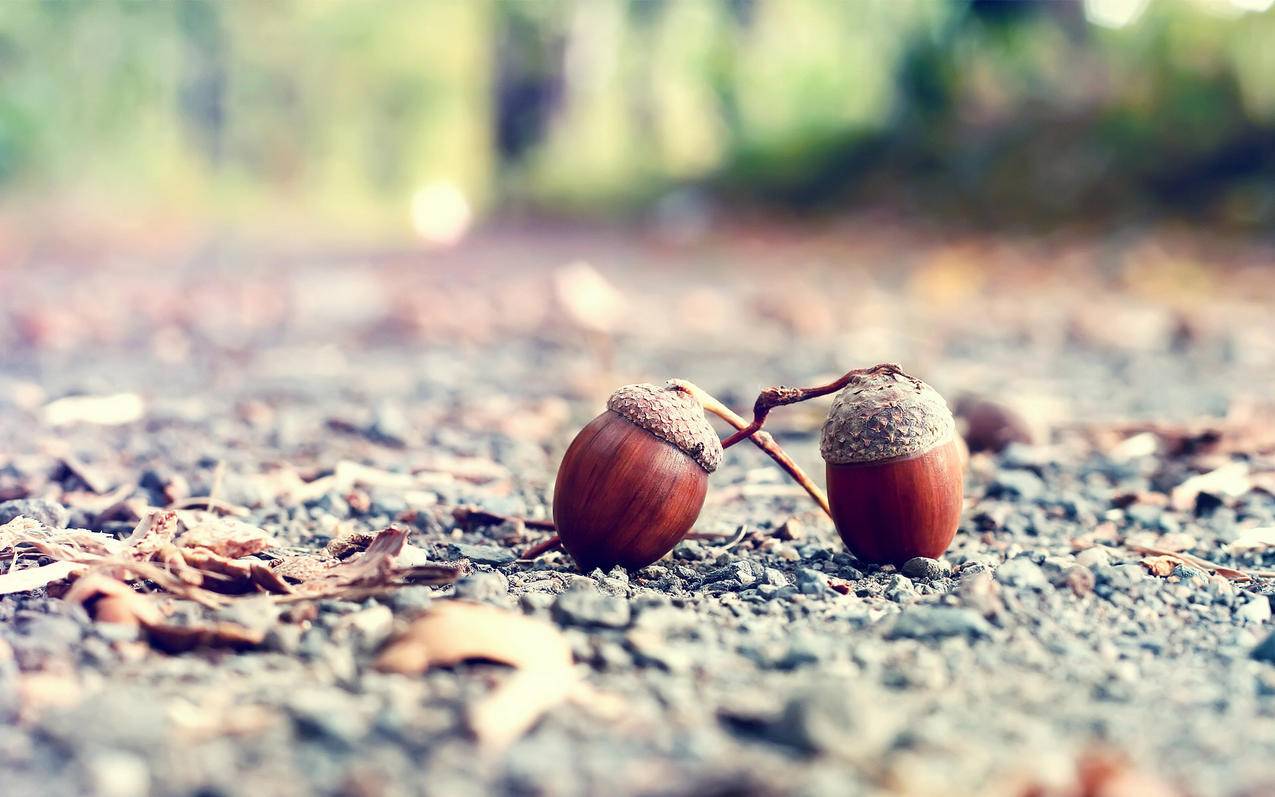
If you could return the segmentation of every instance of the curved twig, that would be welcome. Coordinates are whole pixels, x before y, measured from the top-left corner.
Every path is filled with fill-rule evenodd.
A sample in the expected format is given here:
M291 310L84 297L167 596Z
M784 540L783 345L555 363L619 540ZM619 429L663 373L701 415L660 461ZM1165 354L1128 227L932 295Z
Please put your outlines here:
M773 408L802 402L839 391L857 377L878 374L890 374L903 377L913 381L917 380L904 373L899 365L894 363L883 363L871 367L851 370L836 380L825 385L806 388L795 388L783 386L777 386L763 389L754 403L753 421L741 427L736 427L737 431L722 442L722 448L729 448L745 438L755 435L762 427L768 414Z
M815 484L798 464L777 444L769 433L756 429L744 434L751 425L732 410L710 394L692 383L684 380L669 380L670 385L691 395L709 412L720 418L737 430L728 440L750 438L754 444L768 455L788 473L812 498L830 518L831 512L828 500L822 489ZM728 445L724 442L723 449Z

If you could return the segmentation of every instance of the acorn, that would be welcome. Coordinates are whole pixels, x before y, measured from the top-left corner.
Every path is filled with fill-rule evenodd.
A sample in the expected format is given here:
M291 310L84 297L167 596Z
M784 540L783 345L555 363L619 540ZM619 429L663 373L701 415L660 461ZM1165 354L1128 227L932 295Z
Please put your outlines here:
M826 463L827 492L833 521L842 539L855 556L869 562L900 564L916 556L939 558L951 543L958 525L963 501L963 472L953 416L943 398L933 388L890 364L853 373L835 398L821 435L821 453Z
M622 387L610 395L606 410L584 427L570 444L558 471L553 500L553 516L561 543L583 571L620 565L629 569L639 569L663 557L685 537L697 519L705 499L709 477L724 457L721 443L705 416L705 408L690 392L671 383L663 386L639 384Z

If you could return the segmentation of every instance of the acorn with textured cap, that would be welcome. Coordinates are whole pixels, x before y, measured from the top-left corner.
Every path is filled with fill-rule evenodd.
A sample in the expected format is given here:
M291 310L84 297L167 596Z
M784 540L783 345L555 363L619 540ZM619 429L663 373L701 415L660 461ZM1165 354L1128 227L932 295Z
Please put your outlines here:
M586 573L596 566L606 569L618 564L633 570L645 566L667 554L692 529L705 501L709 475L718 467L724 454L719 439L706 419L703 406L689 393L670 385L637 384L619 388L608 400L606 410L583 428L566 451L557 475L552 512L562 545Z
M939 558L951 543L958 525L963 501L963 470L953 417L944 400L934 389L895 366L878 366L853 376L835 398L822 432L820 448L826 464L827 487L832 517L842 539L858 558L872 562L900 564L916 556Z
M764 389L755 401L753 421L722 442L725 448L747 435L759 433L771 409L830 394L838 393L822 430L821 451L826 463L827 497L811 489L811 494L832 519L842 539L855 555L864 561L900 564L916 556L938 558L951 543L958 525L963 499L963 454L953 417L942 397L927 384L905 373L897 364L887 363L851 371L829 384L809 388L775 387Z
M747 422L715 398L686 380L671 380L662 386L641 384L624 386L610 396L606 410L582 429L570 445L559 468L553 499L553 513L557 534L522 553L528 560L562 545L584 571L621 565L632 570L646 566L668 554L691 530L705 501L708 479L722 461L723 449L746 438L770 457L827 510L827 502L820 489L765 431L755 430L736 434L720 443L704 413L714 414L739 431L748 428Z

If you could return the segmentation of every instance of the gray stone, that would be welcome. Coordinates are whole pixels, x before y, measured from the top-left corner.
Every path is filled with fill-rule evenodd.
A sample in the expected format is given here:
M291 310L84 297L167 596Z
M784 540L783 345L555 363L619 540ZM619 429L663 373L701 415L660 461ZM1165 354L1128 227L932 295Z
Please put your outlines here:
M59 503L44 499L18 499L6 501L0 504L0 525L4 525L20 516L29 518L51 528L66 528L70 517L70 512Z
M547 592L527 592L522 595L520 599L520 604L525 613L535 613L548 610L552 607L556 599L554 594Z
M775 588L779 588L789 586L789 582L785 574L781 571L775 568L767 567L764 572L765 578L765 584Z
M912 581L905 576L896 574L889 578L886 586L885 593L888 598L897 602L906 602L915 599L918 595Z
M701 585L719 584L731 589L738 589L752 586L765 579L765 568L747 560L741 560L730 563L712 572L702 580Z
M1202 569L1186 564L1177 564L1172 571L1172 576L1187 581L1198 579L1202 581L1208 578L1208 572Z
M151 786L151 774L145 759L139 755L125 752L111 751L101 751L90 755L84 763L91 785L91 792L98 797L140 797L149 793Z
M359 650L363 652L371 652L380 647L389 637L393 629L393 614L389 607L380 604L376 604L361 611L349 615L343 618L341 626L353 637Z
M365 736L370 726L370 718L360 712L355 702L345 693L337 689L314 688L303 688L290 696L287 707L299 732L303 735L328 739L350 748Z
M1105 547L1099 546L1095 546L1079 552L1075 556L1077 563L1088 568L1092 568L1099 565L1109 565L1111 561L1111 554Z
M1264 595L1257 595L1235 611L1235 619L1254 624L1263 624L1270 620L1272 613L1270 599Z
M789 699L770 733L775 742L809 754L850 756L871 755L879 751L893 731L893 723L883 712L875 711L869 702L850 684L827 683L799 693Z
M474 545L462 543L453 543L448 546L450 555L454 558L465 558L477 564L498 565L508 564L517 560L517 556L512 550L488 545Z
M508 579L502 574L498 572L474 572L456 581L454 594L457 598L479 602L484 602L499 605L505 605L508 591Z
M419 585L409 585L396 590L389 597L390 604L395 611L407 613L416 613L428 608L433 599L433 590L427 586Z
M1021 588L1043 590L1050 586L1049 580L1040 567L1026 557L1019 557L1002 564L996 571L996 579L1002 583Z
M808 568L800 568L796 575L797 587L801 594L818 596L831 592L827 575L821 571Z
M1251 652L1251 657L1256 660L1275 664L1275 632L1272 632L1263 639Z
M593 626L612 628L624 628L629 625L631 617L630 606L626 600L598 592L573 589L559 595L553 607L553 616L559 623L586 627Z
M903 611L886 634L887 638L935 639L958 636L972 638L988 636L991 630L989 623L974 610L960 607L938 606L915 606Z
M1040 497L1044 493L1045 487L1044 483L1035 473L1025 470L1004 470L999 473L988 487L988 496L1013 499L1034 500Z
M946 565L938 560L926 557L915 557L905 562L901 569L902 574L910 578L918 580L933 580L945 577L949 571Z

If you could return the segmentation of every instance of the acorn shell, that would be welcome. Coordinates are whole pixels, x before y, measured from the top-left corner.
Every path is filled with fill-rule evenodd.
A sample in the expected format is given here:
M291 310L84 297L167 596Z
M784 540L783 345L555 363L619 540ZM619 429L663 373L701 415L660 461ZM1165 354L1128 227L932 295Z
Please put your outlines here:
M928 385L896 368L883 366L856 377L836 397L822 431L821 452L825 460L828 495L834 523L847 547L864 561L900 564L916 556L939 558L951 543L958 526L963 503L963 466L952 414L941 396Z
M697 520L707 492L708 471L682 448L660 438L612 410L607 410L584 427L570 445L558 470L553 501L553 516L562 544L583 572L618 565L637 570L663 557L681 541Z
M831 464L860 464L919 455L945 442L955 433L955 421L943 398L929 385L896 369L873 369L855 378L837 394L822 430L820 449L824 460Z
M621 387L612 394L607 403L607 408L657 437L677 447L693 459L708 473L715 471L724 456L720 441L705 417L704 409L693 396L670 385L634 384Z
M963 502L963 468L957 438L953 436L947 442L917 456L863 464L826 464L829 503L834 523L847 548L858 558L869 562L901 564L914 557L940 558L951 543L958 528Z

